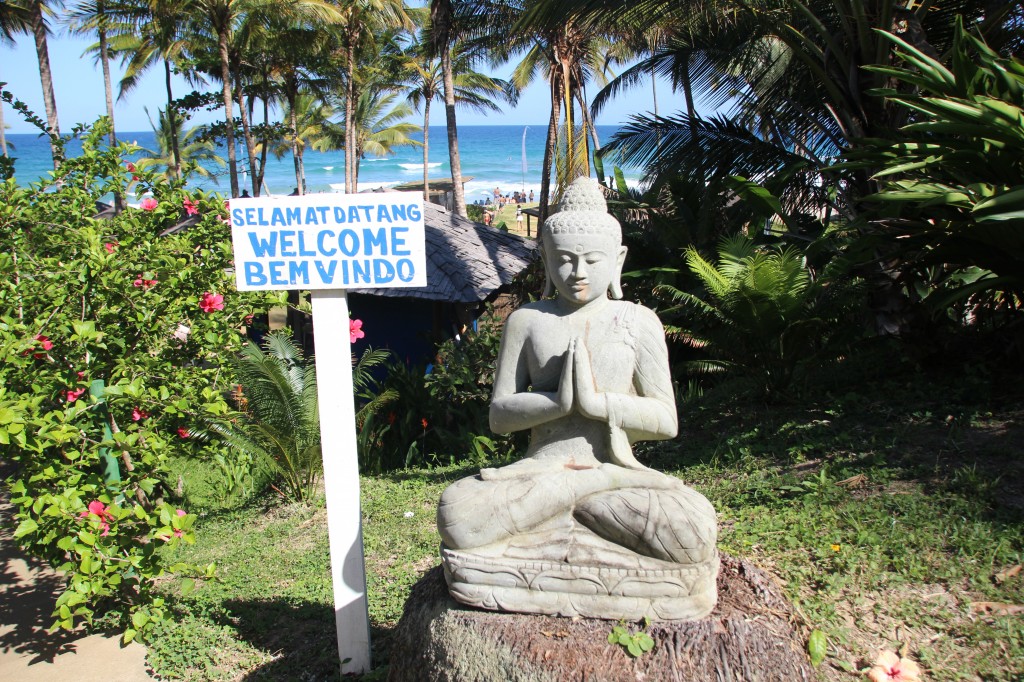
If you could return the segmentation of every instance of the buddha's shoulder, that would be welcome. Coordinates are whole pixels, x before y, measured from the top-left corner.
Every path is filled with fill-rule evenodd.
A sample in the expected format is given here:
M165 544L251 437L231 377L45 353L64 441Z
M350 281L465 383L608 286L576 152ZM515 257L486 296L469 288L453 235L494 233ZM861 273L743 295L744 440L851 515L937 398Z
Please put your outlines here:
M629 301L621 300L613 300L611 304L610 308L616 319L634 323L642 326L660 330L662 327L662 322L656 313L652 310L640 304Z

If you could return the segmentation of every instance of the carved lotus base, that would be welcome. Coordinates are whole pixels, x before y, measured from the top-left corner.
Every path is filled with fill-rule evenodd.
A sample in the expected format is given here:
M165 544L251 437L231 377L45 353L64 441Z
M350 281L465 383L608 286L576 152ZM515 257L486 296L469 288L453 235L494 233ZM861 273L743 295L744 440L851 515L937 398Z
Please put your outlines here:
M665 564L670 568L623 568L486 556L441 547L442 563L450 594L459 603L488 610L571 617L575 616L615 620L690 620L702 618L712 611L717 599L716 581L720 562L717 554L707 561L691 565Z

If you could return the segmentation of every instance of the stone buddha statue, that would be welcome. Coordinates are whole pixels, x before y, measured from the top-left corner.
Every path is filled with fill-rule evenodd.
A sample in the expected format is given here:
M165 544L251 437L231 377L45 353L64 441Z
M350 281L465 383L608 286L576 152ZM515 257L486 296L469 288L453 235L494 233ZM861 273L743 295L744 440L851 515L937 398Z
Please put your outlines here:
M633 455L631 444L640 440L669 439L677 435L678 424L663 327L653 311L622 299L620 276L626 252L617 221L609 214L597 183L581 177L567 190L559 212L548 218L540 231L549 298L525 305L508 316L500 348L490 410L490 426L497 434L530 429L530 444L523 460L455 482L443 492L437 513L445 574L451 595L461 603L493 610L614 619L692 619L704 616L714 608L718 567L716 514L707 499L677 479L643 466Z

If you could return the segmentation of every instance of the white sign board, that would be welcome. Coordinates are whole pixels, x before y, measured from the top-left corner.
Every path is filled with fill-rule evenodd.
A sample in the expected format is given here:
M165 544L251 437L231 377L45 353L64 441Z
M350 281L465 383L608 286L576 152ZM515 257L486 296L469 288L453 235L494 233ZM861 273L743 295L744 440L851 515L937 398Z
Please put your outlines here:
M354 397L352 384L349 318L345 288L413 287L426 285L426 261L422 203L420 194L395 192L364 194L318 194L292 197L234 199L228 205L233 237L237 288L242 291L297 289L311 289L320 424L338 648L343 674L368 672L371 664L361 517Z
M295 289L305 290L386 287L420 287L426 285L424 224L421 197L416 193L389 192L352 194L316 194L294 197L237 199L231 202L229 217L233 235L237 289L245 291Z

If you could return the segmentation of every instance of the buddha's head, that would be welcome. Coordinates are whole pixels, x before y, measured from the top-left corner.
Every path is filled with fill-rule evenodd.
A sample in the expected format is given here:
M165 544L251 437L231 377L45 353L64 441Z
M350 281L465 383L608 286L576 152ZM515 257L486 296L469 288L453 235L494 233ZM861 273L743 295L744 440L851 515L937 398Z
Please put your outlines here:
M547 279L545 296L557 291L561 298L576 305L583 305L609 294L616 299L622 299L620 278L626 250L622 244L620 224L607 212L606 202L596 181L582 176L574 181L565 193L558 212L547 218L541 228L541 246Z

